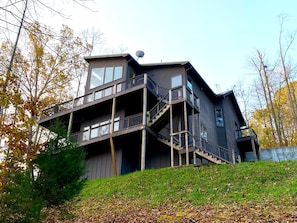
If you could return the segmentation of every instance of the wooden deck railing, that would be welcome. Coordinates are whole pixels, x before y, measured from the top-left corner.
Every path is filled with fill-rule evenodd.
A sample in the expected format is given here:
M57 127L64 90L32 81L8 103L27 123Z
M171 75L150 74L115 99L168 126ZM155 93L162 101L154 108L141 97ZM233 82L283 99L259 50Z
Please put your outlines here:
M60 104L57 104L50 107L42 111L42 118L45 118L54 114L61 112L66 111L71 109L97 100L102 99L117 93L122 92L129 89L129 90L134 88L145 83L147 83L147 87L151 90L155 92L157 91L157 86L155 82L149 78L146 74L142 74L128 80L123 81L118 83L112 83L98 90L96 90L92 92L67 101Z
M81 142L100 137L110 134L110 128L111 122L109 121L102 125L98 124L94 124L91 126L86 127L84 131L75 132L73 135L77 142ZM134 126L141 125L142 125L142 113L141 113L126 117L123 119L118 119L120 120L114 122L114 132L116 132L127 129Z
M235 137L236 135L236 139L247 137L252 137L255 141L255 142L259 144L258 137L257 135L252 128L248 127L244 127L246 128L242 128L238 130L236 130Z
M169 96L168 92L166 95L162 97L159 101L148 113L149 115L148 114L149 121L153 120L168 104L168 94Z
M187 131L189 147L193 147L197 149L201 150L227 163L233 163L232 152L232 150L230 149L225 148L214 143L212 143L202 138L194 138L189 131ZM173 143L183 148L185 148L185 141L186 133L185 131L180 133L175 133L173 136ZM170 141L170 137L168 133L168 135L163 134L159 134L162 138L167 140Z

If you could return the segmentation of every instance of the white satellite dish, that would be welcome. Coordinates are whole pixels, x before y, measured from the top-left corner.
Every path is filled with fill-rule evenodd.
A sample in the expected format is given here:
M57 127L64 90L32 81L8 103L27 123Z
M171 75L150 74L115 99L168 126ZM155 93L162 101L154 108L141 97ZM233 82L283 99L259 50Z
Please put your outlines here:
M144 54L144 52L140 50L139 50L136 52L137 60L140 58L143 58Z

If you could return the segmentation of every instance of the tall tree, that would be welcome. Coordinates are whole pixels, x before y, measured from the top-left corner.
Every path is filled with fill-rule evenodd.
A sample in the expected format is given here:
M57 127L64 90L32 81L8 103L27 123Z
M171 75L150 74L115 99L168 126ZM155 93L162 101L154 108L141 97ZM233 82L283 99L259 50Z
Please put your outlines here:
M285 37L284 27L285 17L284 15L280 15L279 18L280 25L279 38L279 48L280 66L279 71L282 78L284 82L287 94L290 107L290 111L293 118L293 123L294 121L295 128L297 128L297 103L295 93L295 85L290 84L294 79L293 66L288 54L291 49L295 39L296 35L296 31L290 33Z
M259 80L259 86L256 88L261 90L265 103L265 106L267 106L267 116L269 120L269 124L272 131L276 133L276 136L273 132L273 138L274 142L279 144L280 146L283 145L283 141L276 108L275 109L274 98L274 90L275 86L273 82L274 76L272 76L273 74L274 69L270 70L270 73L268 73L267 66L264 61L264 57L262 53L258 50L257 49L257 53L255 57L251 59L251 63L255 70L256 70ZM261 103L262 97L259 97L259 93L261 92L257 91L258 95L257 96L259 99L259 103Z
M50 28L36 22L26 26L28 37L25 44L26 48L22 50L18 49L11 72L11 76L6 90L0 92L3 99L1 102L5 111L0 119L1 123L0 128L0 137L7 139L6 144L12 154L15 150L20 156L18 162L26 158L27 165L36 156L40 148L39 143L40 135L38 132L39 128L37 122L42 110L47 106L72 98L71 84L75 79L78 71L84 73L86 65L81 55L87 55L91 45L86 43L79 38L74 36L73 32L68 26L63 26L58 36L54 35ZM2 44L3 53L3 57L10 55L12 44L7 42Z
M285 86L278 89L275 93L275 99L273 102L275 106L278 110L278 118L283 139L284 146L292 145L296 145L297 141L297 133L294 122L291 112L290 101L289 103L288 96L286 86ZM273 131L271 125L267 125L268 107L264 107L264 108L256 110L253 114L251 123L256 132L257 132L260 139L262 148L269 148L279 146L271 140L273 136ZM297 88L297 80L289 84L294 85L292 88ZM295 96L297 96L297 91L295 91Z

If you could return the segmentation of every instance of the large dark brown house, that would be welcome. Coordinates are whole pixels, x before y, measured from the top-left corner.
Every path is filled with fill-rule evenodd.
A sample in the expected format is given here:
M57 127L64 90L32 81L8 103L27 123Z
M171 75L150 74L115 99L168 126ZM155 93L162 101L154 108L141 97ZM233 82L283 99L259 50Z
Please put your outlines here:
M232 91L221 94L215 94L205 82L190 62L179 62L147 64L139 64L130 54L121 54L117 55L93 56L85 58L89 65L87 81L84 95L73 100L45 109L39 124L47 128L52 120L59 118L64 122L87 152L88 178L91 179L123 174L138 170L171 166L207 163L233 163L246 160L251 153L255 160L259 157L259 147L256 136L251 130L245 127L245 122L234 95Z

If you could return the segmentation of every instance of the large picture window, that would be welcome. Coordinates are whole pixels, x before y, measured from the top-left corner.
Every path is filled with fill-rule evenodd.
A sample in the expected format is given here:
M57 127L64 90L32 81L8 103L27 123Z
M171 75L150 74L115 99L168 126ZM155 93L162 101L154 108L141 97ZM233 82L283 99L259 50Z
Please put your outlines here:
M123 67L121 66L116 66L114 67L106 67L96 68L92 68L91 73L89 88L91 89L111 82L115 80L117 80L123 77Z

